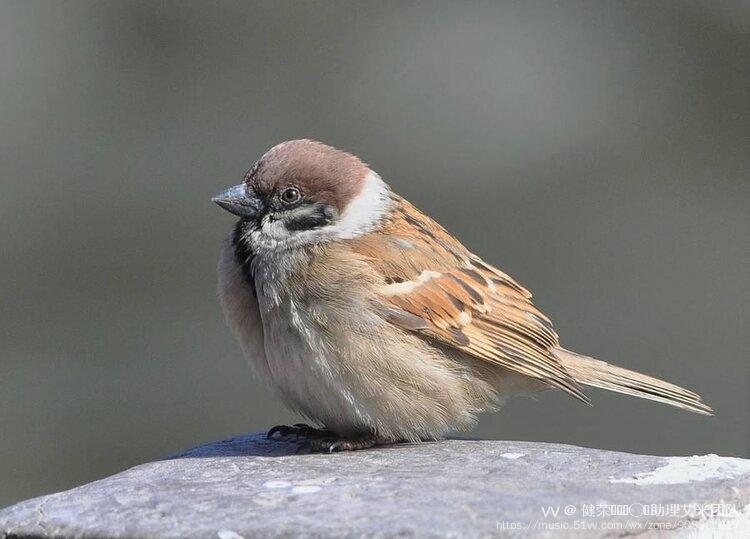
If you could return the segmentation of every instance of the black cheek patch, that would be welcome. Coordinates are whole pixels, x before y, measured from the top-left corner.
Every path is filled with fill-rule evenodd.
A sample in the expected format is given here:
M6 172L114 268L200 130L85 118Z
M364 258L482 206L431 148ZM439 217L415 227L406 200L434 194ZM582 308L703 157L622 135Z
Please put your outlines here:
M304 203L283 217L284 226L289 231L295 231L312 230L326 226L332 223L337 213L335 209L330 206L319 203Z

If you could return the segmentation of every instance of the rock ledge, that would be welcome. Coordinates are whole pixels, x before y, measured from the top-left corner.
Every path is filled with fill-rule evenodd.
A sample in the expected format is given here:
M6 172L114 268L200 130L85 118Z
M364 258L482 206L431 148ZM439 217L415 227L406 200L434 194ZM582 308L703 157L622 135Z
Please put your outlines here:
M460 440L379 448L371 450L327 455L297 455L295 443L265 440L263 434L251 434L196 447L165 460L144 464L107 478L66 491L25 501L0 511L0 537L24 536L129 537L217 537L221 539L314 536L480 536L501 535L567 536L619 536L676 529L711 530L729 536L750 530L750 460L711 455L699 457L665 457L645 456L545 443Z

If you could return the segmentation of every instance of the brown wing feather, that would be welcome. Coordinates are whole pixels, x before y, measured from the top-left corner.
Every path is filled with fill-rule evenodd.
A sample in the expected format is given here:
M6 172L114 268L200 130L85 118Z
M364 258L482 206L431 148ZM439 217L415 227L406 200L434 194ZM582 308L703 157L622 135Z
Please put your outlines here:
M553 352L559 345L558 337L549 319L532 305L530 293L502 271L484 262L469 251L438 224L398 196L393 195L394 210L379 231L349 241L351 249L368 260L384 278L378 297L386 306L388 320L399 327L431 337L473 356L540 380L564 390L582 401L588 402L580 387Z

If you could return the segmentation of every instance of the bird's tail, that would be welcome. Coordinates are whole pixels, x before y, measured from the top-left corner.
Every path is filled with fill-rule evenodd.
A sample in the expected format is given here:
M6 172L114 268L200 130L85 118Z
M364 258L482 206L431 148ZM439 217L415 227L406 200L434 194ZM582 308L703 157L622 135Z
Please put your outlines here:
M600 360L578 354L558 347L554 352L565 368L576 381L582 384L664 403L699 414L712 415L713 410L703 402L698 394L668 382L646 375L612 365Z

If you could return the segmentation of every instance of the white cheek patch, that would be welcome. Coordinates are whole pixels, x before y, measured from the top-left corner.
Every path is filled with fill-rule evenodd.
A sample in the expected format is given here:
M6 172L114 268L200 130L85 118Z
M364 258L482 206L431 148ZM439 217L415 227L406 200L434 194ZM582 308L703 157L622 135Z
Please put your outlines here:
M362 191L350 202L337 223L327 228L333 232L338 239L349 239L371 230L387 212L390 204L389 189L377 173L370 171L365 179Z
M282 221L271 219L269 215L265 215L262 220L260 229L263 234L277 241L282 241L290 237L290 234L287 230Z

